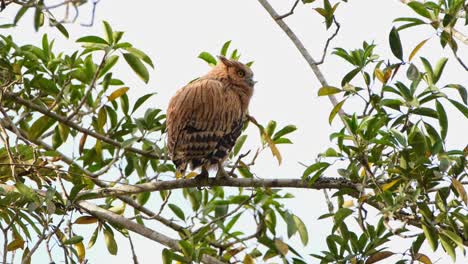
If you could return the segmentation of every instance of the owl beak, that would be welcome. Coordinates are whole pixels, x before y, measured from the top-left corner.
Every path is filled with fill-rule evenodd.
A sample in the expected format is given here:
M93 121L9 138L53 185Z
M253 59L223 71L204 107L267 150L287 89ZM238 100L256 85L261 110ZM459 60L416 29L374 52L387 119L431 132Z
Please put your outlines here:
M249 85L253 87L257 82L257 81L252 80L254 79L248 79L247 81Z

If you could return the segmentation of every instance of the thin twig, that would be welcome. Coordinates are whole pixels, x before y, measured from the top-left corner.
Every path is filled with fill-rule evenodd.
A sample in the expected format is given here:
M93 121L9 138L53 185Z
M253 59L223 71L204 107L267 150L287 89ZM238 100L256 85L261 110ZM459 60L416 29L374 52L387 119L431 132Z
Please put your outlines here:
M322 56L320 61L316 62L315 65L318 65L323 64L324 60L326 56L329 45L334 38L338 35L340 29L340 25L337 21L335 17L334 16L333 21L336 26L336 29L334 33L327 39L325 46L323 50Z
M274 19L276 20L280 20L285 18L295 13L294 12L294 11L299 2L299 0L296 0L291 9L289 12L283 15L278 16Z

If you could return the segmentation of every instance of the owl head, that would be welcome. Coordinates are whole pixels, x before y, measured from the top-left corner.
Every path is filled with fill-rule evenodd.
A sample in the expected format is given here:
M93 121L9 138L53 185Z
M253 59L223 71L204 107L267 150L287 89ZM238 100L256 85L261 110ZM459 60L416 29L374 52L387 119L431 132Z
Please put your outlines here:
M253 73L251 69L244 64L238 61L228 59L223 56L218 56L219 60L218 67L222 67L226 76L233 84L240 86L245 86L252 87L255 85L256 81L253 80Z

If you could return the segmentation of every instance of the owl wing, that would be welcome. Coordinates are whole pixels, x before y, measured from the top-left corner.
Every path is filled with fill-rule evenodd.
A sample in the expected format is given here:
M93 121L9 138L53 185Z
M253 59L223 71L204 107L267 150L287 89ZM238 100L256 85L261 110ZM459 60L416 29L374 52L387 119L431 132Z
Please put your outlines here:
M192 167L197 167L208 162L212 164L225 158L237 139L241 132L243 115L240 101L238 96L232 92L219 81L208 79L201 79L191 83L179 90L175 96L171 99L167 114L168 146L169 154L177 167L192 161Z

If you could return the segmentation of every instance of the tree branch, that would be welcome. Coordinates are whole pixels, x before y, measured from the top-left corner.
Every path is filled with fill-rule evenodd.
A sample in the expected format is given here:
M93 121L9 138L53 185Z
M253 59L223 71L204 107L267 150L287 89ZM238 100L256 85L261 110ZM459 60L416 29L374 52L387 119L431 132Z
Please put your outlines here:
M291 9L289 12L283 15L281 15L275 18L275 20L280 20L285 18L295 13L294 12L294 11L297 6L299 2L299 0L296 0Z
M125 149L127 151L133 152L149 158L156 159L161 159L158 155L145 151L131 147L123 148L121 143L117 141L88 129L86 129L69 120L65 117L59 115L30 101L26 100L15 94L9 93L4 93L4 97L8 98L15 101L15 102L34 110L35 110L47 116L76 130L100 140L104 142L119 148Z
M222 186L227 187L250 187L273 188L290 188L313 189L337 189L348 188L357 190L361 189L360 184L353 183L344 178L331 178L323 177L318 179L315 183L311 184L306 180L298 179L265 179L243 178L209 178L205 180L200 180L197 178L166 181L157 181L133 185L125 185L98 189L81 192L77 197L86 196L86 199L93 199L111 196L136 194L144 192L148 192L179 189L185 188Z
M90 214L99 218L99 219L120 225L125 228L141 235L145 237L168 247L174 250L181 252L181 248L178 240L171 238L163 234L153 230L145 226L141 225L129 220L122 216L109 211L102 208L96 205L86 201L78 201L77 204L79 207L86 211ZM220 264L225 263L212 256L206 255L202 255L202 262L209 264Z

